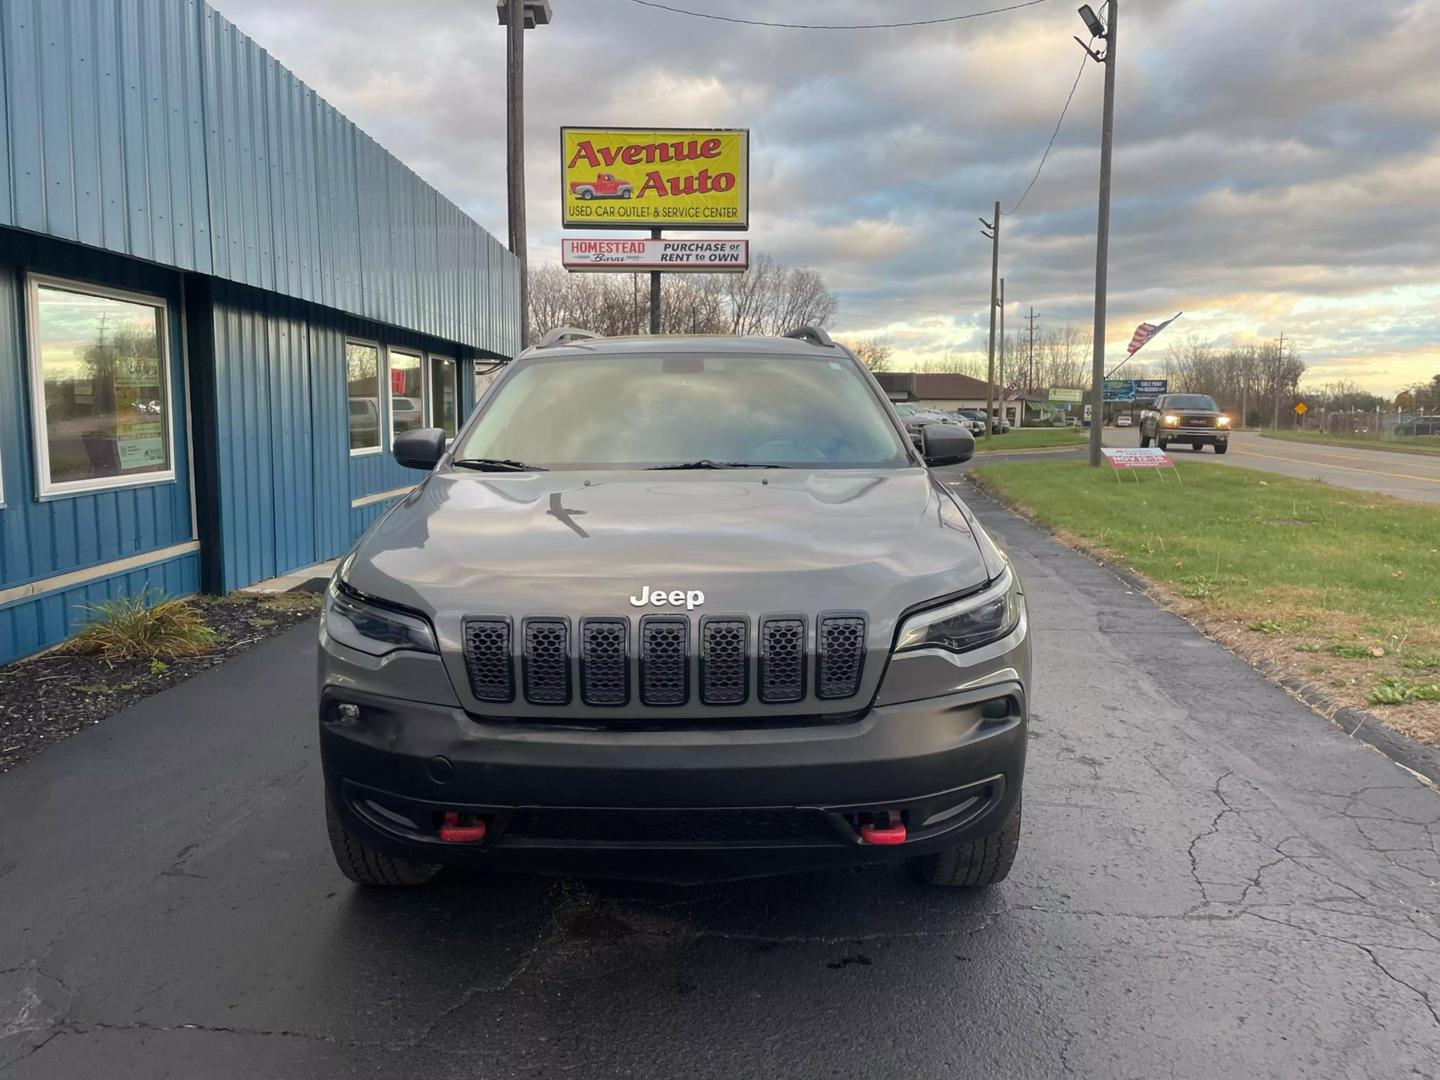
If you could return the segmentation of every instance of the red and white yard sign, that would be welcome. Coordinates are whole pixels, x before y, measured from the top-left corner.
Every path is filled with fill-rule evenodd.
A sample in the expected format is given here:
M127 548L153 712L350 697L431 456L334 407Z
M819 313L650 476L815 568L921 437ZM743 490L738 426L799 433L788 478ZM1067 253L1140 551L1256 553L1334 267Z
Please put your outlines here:
M1173 462L1165 452L1157 448L1103 448L1102 452L1115 469L1151 468L1173 468Z

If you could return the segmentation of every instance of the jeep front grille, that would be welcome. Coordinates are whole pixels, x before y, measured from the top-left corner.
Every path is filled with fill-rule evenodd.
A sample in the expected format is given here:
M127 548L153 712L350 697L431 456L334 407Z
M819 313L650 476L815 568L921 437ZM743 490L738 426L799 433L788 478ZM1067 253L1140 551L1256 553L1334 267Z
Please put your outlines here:
M835 699L853 696L858 688L862 671L865 651L865 624L863 618L855 616L829 616L821 619L817 635L816 695L823 699Z
M689 620L683 617L647 616L641 620L640 643L640 699L645 705L681 706L688 700L689 636Z
M570 699L570 670L569 625L565 619L553 618L529 618L524 621L523 654L524 693L527 701L537 704L567 704Z
M463 622L463 645L471 691L475 698L484 702L509 703L514 697L513 670L511 659L511 625L509 619L493 618L470 618Z
M761 701L770 704L792 703L801 700L805 693L806 639L805 620L800 617L768 617L763 620L761 634L759 696Z
M708 705L731 705L744 703L748 697L748 671L749 663L747 646L748 628L745 620L719 618L701 620L701 700Z
M624 616L593 616L580 619L573 634L569 619L537 615L517 621L497 616L470 616L463 621L463 655L473 698L488 704L507 704L519 698L534 706L565 706L577 699L586 706L682 707L692 702L692 678L698 682L697 702L706 706L740 706L756 700L770 705L792 705L805 701L813 681L813 697L827 702L851 698L860 692L866 653L866 619L858 614L823 615L817 619L813 652L808 633L808 618L798 614L764 616L757 624L741 616L706 616L693 624L690 615L645 615L636 625Z
M584 704L596 706L624 705L629 699L629 624L627 620L616 618L590 618L582 620L580 652L581 696Z

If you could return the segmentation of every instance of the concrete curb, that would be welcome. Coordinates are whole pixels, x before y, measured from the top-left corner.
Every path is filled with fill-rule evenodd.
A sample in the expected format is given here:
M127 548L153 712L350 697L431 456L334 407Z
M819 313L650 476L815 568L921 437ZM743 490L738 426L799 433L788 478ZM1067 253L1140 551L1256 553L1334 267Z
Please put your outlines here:
M1198 632L1221 646L1281 687L1351 738L1361 741L1436 787L1440 787L1440 750L1417 741L1384 726L1383 721L1371 712L1349 706L1339 706L1321 689L1296 677L1276 675L1272 664L1265 661L1253 662L1196 626ZM1101 558L1084 548L1062 545L1088 559L1154 603L1150 582L1133 572ZM1042 523L1022 512L1019 507L975 477L967 474L966 478L976 492L997 506L1016 514L1054 539L1056 535ZM1178 619L1184 616L1172 611Z

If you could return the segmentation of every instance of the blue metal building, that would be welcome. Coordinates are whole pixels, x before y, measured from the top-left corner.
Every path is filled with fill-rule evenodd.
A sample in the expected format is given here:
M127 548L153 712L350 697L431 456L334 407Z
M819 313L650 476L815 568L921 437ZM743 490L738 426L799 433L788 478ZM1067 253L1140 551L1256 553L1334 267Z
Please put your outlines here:
M475 364L513 355L519 343L518 268L504 247L201 0L5 0L0 5L0 478L0 662L55 644L83 621L86 605L148 587L173 595L232 589L337 555L414 482L388 455L394 432L423 424L453 428L473 405Z

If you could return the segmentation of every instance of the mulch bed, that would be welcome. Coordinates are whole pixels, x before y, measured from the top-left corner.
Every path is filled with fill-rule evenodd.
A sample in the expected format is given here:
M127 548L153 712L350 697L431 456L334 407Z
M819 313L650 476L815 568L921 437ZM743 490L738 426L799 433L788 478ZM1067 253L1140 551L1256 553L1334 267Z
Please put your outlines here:
M315 593L297 592L271 595L237 594L225 597L197 597L192 601L218 636L216 649L205 655L153 664L149 661L108 662L98 657L68 654L62 647L0 667L0 774L7 771L54 743L99 722L135 702L184 681L316 615L321 599Z

